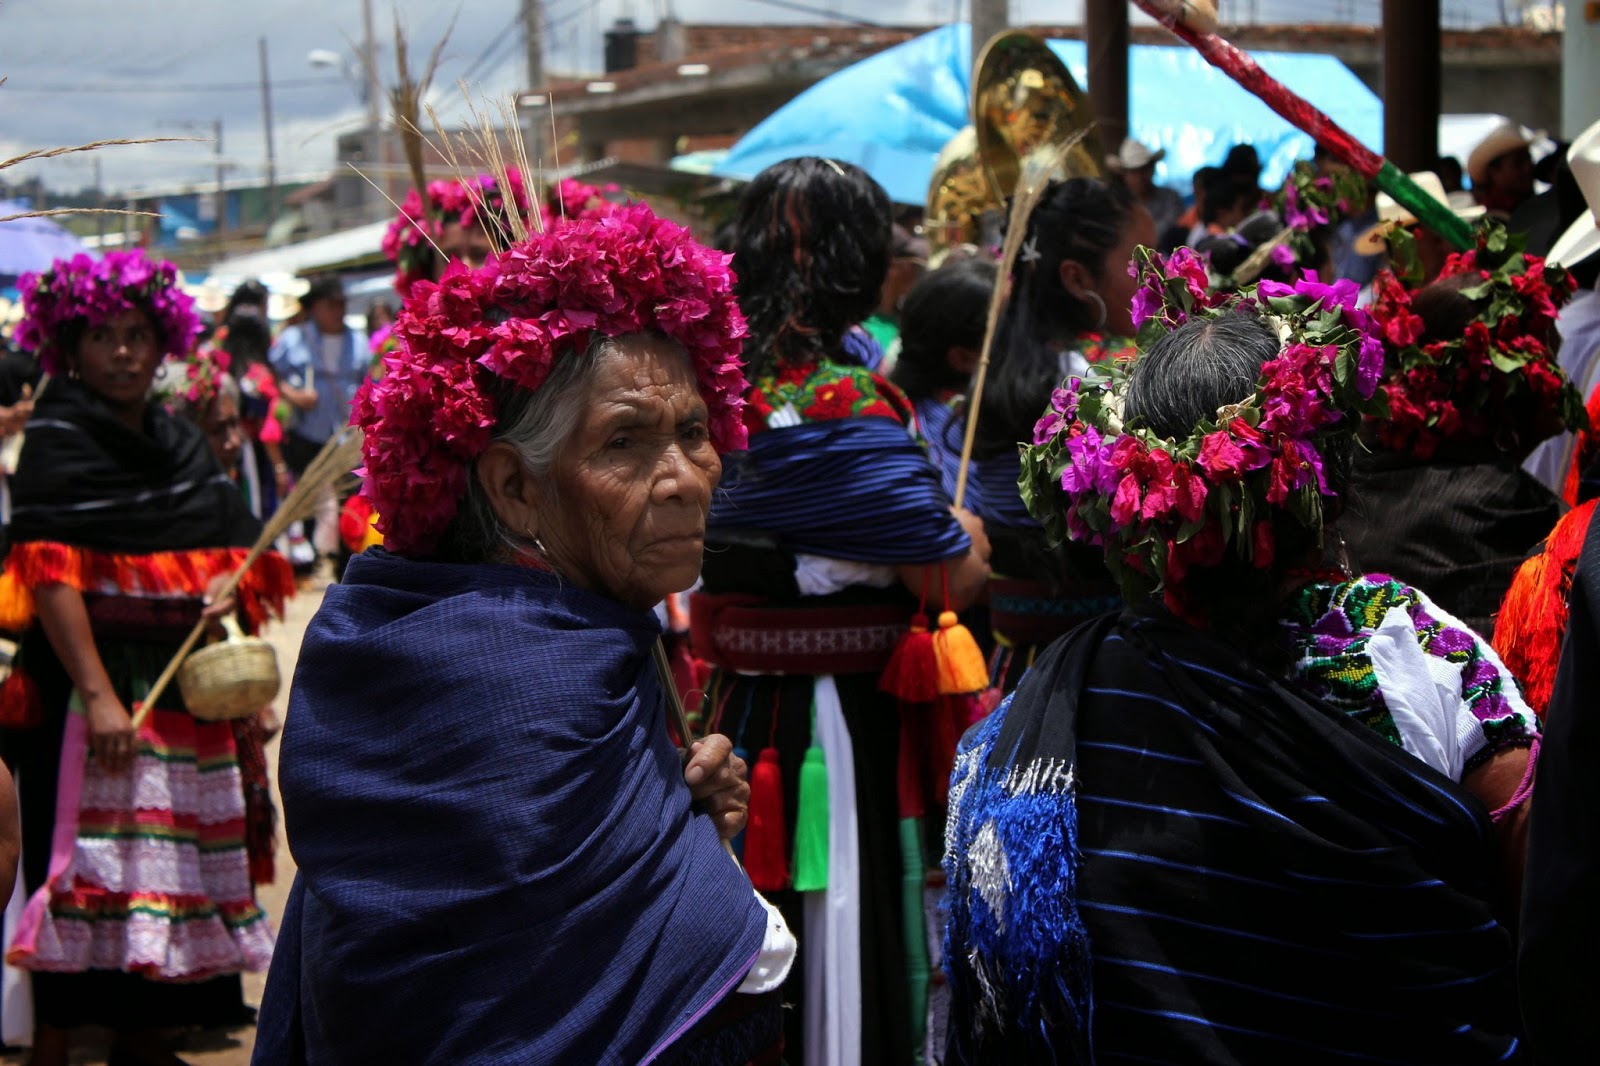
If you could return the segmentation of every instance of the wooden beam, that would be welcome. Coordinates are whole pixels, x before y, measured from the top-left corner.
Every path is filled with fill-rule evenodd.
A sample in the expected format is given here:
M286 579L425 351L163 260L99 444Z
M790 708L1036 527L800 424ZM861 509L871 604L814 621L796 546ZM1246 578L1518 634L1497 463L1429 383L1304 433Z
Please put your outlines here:
M1383 0L1381 29L1384 115L1384 155L1406 172L1433 169L1438 155L1437 131L1441 107L1442 59L1441 53L1440 0Z
M1085 36L1088 60L1088 96L1097 121L1101 142L1107 152L1115 154L1128 133L1129 107L1129 4L1124 0L1087 0L1085 7Z

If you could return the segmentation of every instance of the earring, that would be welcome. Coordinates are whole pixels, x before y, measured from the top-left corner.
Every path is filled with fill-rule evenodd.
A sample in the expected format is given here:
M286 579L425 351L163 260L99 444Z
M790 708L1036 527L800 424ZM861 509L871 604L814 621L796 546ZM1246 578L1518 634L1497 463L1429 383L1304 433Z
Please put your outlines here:
M525 536L531 542L535 549L542 555L548 556L548 552L538 537L529 528L525 527Z
M1091 300L1097 309L1097 321L1093 331L1098 332L1104 329L1108 318L1108 311L1104 300L1097 292L1090 290L1084 294L1086 299Z

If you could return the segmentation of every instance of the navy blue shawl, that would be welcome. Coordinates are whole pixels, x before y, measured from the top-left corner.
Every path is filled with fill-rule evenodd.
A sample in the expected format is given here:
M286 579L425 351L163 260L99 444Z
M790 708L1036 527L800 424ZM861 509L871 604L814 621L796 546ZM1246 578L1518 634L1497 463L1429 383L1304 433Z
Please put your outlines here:
M560 583L548 573L517 567L413 562L375 551L354 559L308 629L297 667L282 749L281 782L288 835L299 871L283 922L261 1015L255 1062L633 1063L650 1060L743 979L761 946L766 921L747 879L723 851L709 818L695 814L663 721L664 707L649 655L660 630L654 616Z
M859 562L891 564L933 563L969 551L971 541L949 510L949 500L926 453L903 425L887 417L865 416L766 430L751 437L748 454L728 458L709 520L710 540L720 531L751 530L776 535L779 544L791 551Z

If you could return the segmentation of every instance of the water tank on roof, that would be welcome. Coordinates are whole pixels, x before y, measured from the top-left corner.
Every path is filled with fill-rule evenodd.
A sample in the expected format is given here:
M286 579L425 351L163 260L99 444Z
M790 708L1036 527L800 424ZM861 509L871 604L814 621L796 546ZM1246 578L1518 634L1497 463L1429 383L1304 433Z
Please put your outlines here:
M620 18L605 32L604 53L604 65L605 73L609 74L634 68L638 62L638 40L641 34L632 18Z

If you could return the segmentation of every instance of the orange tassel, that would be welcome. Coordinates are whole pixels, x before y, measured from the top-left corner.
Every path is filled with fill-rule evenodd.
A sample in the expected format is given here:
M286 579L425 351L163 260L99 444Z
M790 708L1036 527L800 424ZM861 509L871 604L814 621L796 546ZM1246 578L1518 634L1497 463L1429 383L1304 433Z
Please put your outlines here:
M744 846L744 865L754 888L764 892L778 891L787 887L790 879L784 810L782 780L776 747L769 747L762 750L750 778L750 795Z
M1512 673L1521 681L1528 704L1543 718L1553 688L1568 620L1568 598L1576 565L1598 500L1589 502L1565 514L1550 534L1541 553L1523 563L1514 576L1496 619L1493 646Z
M980 691L988 684L988 676L985 661L970 631L960 623L955 612L947 610L939 615L939 631L932 636L933 649L937 660L939 693L943 695L958 695Z
M913 616L909 630L900 638L880 679L879 688L905 703L929 703L939 696L938 662L934 649L934 639L929 629L927 616L920 612Z

